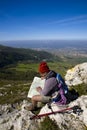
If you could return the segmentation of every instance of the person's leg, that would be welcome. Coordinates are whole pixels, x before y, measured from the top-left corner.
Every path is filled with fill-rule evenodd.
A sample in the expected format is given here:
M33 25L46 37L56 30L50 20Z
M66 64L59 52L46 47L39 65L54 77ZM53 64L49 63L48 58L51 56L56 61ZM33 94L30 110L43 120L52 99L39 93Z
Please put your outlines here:
M36 95L34 96L33 96L31 100L32 102L32 104L31 105L26 107L27 110L34 110L37 106L38 101L39 102L46 103L50 101L51 97L48 96Z
M37 102L48 103L50 101L51 97L49 96L36 95L32 97L32 102L33 106L36 106L37 104Z
M34 96L33 96L31 100L33 107L33 108L37 107L37 103L40 102L42 102L42 96L40 95L36 95Z
M25 109L31 111L36 109L37 107L37 103L40 102L41 102L41 95L36 95L31 98L31 102L32 104L25 107Z

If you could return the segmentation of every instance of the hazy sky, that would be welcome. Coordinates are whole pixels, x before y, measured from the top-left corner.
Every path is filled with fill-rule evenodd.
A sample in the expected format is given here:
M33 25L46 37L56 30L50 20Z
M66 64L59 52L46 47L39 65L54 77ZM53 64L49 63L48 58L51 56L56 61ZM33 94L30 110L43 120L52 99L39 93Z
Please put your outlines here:
M87 0L0 0L0 40L20 40L39 39L87 39Z

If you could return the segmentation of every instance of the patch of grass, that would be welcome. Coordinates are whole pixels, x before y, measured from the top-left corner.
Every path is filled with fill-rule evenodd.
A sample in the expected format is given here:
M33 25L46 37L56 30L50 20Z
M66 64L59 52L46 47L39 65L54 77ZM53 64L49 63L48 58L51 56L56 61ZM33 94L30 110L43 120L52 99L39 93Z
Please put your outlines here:
M37 72L38 70L38 63L18 63L16 66L16 67L10 69L15 69L17 71L27 72L28 71L33 71Z
M39 76L38 69L39 63L18 63L17 65L13 66L9 66L6 68L0 70L0 79L4 79L7 80L5 79L10 80L19 80L17 81L22 80L28 80L32 81L35 76ZM57 72L58 73L59 73L64 77L66 73L67 69L71 68L71 65L67 64L68 63L54 62L48 62L48 64L51 70L53 70Z
M39 63L18 63L15 67L11 68L10 69L10 70L14 70L19 72L22 71L22 72L33 71L38 73L38 69ZM68 68L69 70L72 66L72 64L69 64L65 62L48 62L48 64L50 68L50 69L55 70L55 71L63 74L63 76L66 72Z
M41 125L39 129L37 130L60 130L60 129L56 123L57 122L53 121L48 117L46 117L42 123L41 121L41 124L39 125Z
M67 70L73 67L72 64L69 64L65 62L48 62L48 64L51 70L53 70L58 73L59 73L64 77L66 73Z
M24 81L18 81L20 82L16 81L10 81L12 80L9 81L5 80L7 81L3 80L0 82L0 104L10 103L14 103L19 102L27 98L27 93L28 95L29 88L31 84L31 83Z
M74 88L79 94L79 96L83 95L87 95L87 84L78 84L80 85L73 86L70 88Z

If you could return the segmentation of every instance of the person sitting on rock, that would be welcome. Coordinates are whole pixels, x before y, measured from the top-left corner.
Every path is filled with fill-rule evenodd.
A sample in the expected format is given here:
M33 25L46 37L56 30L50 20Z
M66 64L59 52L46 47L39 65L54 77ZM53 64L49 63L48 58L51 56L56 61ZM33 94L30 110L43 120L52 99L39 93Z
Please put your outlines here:
M32 104L30 106L26 106L25 109L31 111L36 109L37 105L38 102L47 103L51 101L54 101L58 103L58 104L62 104L62 105L66 104L67 101L64 90L64 86L65 82L63 81L64 83L58 81L57 78L57 73L55 71L51 70L50 69L46 62L44 61L42 61L39 66L38 70L40 74L41 78L41 79L45 79L45 82L43 90L39 85L36 89L39 93L39 95L34 95L31 99ZM68 91L68 88L67 89Z

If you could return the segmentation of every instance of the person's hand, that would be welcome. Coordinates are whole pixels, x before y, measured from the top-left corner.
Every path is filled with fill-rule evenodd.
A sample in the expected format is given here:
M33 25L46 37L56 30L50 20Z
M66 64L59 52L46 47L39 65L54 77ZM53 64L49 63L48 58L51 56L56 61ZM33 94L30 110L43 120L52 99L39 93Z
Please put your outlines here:
M41 77L41 80L45 79L45 77Z
M42 89L41 87L37 87L36 89L39 93L43 90Z

